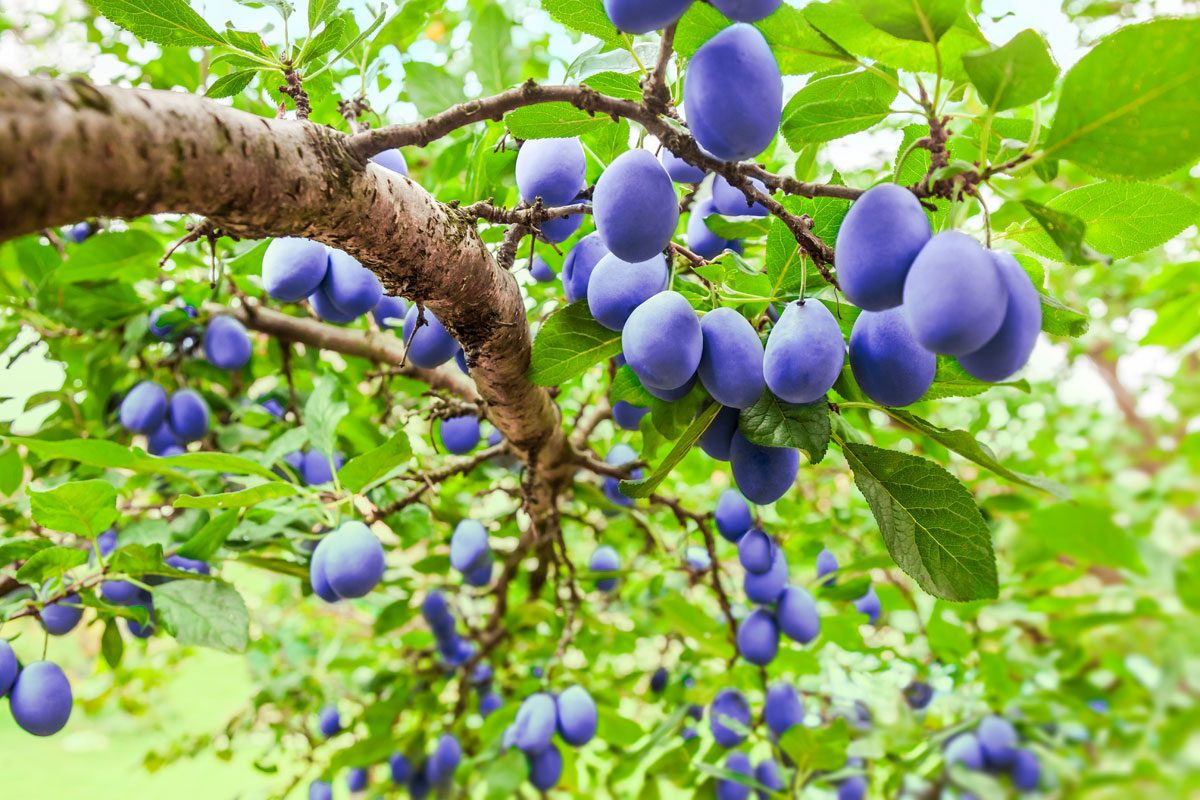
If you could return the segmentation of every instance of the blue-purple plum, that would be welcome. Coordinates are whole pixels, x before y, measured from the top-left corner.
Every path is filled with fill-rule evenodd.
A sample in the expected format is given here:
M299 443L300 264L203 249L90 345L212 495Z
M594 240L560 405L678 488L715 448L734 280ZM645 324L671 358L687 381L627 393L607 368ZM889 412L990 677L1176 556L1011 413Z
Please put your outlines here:
M745 734L729 726L731 723L744 728L751 728L751 714L749 705L745 697L737 689L727 688L718 693L711 704L709 711L710 729L714 738L719 745L728 749L740 745L745 739Z
M771 684L767 690L764 705L764 718L768 728L774 736L779 737L792 727L803 724L804 716L804 708L799 694L793 685L786 682L780 681Z
M1004 320L1007 304L1007 290L996 262L985 248L969 235L954 231L945 231L934 236L918 254L905 280L902 307L906 321L917 342L926 349L939 354L961 356L977 351L996 335Z
M479 713L485 719L493 713L503 707L504 703L503 698L498 694L494 692L488 692L480 697L479 704Z
M661 694L667 688L670 677L669 671L664 667L660 666L652 673L649 685L651 692L657 694Z
M76 244L80 244L91 236L95 231L91 223L85 221L68 226L65 230L65 234L69 240Z
M553 697L546 693L536 693L528 697L522 702L514 721L513 744L528 755L540 753L549 747L557 726L557 708Z
M744 409L754 405L764 391L764 347L754 326L741 314L732 308L722 307L707 313L701 321L703 348L697 374L705 388L717 402L729 408Z
M745 573L743 585L748 599L757 604L766 605L773 604L779 599L786 587L788 578L788 569L786 558L781 549L775 547L771 570L761 574Z
M586 298L591 275L597 265L609 252L600 236L596 231L580 239L564 259L561 277L568 302L574 302Z
M689 546L685 551L684 557L686 566L693 571L704 572L711 568L712 562L707 550L703 547L697 546Z
M362 792L367 788L369 781L369 776L368 771L364 768L353 768L349 770L347 778L347 788L351 793Z
M210 409L202 395L192 389L183 389L172 393L168 404L167 421L172 431L179 441L185 443L196 441L203 438L208 431L210 420Z
M823 578L828 575L835 573L839 570L839 564L835 555L827 548L823 548L816 558L816 572L817 578ZM835 584L836 578L829 578L821 583L826 586L831 586Z
M424 310L425 324L416 329L420 308L415 303L408 309L402 332L404 340L407 344L407 360L418 367L429 369L438 367L452 359L461 348L458 343L428 308Z
M969 733L963 733L950 740L946 745L943 756L945 763L949 765L957 763L969 769L978 771L984 768L985 762L983 754L978 741L974 735Z
M576 213L563 216L556 216L539 223L538 228L541 240L553 244L561 243L571 237L582 225L584 218L583 214ZM578 200L572 205L586 201Z
M284 302L296 302L313 293L326 277L330 261L329 250L321 243L303 238L288 237L273 239L264 252L262 263L262 278L264 287L271 298Z
M782 117L783 85L779 67L769 45L758 30L747 24L735 24L708 40L694 55L688 64L684 79L684 106L690 130L701 147L720 160L739 161L756 156L768 147L779 129Z
M736 489L726 489L720 494L714 510L714 516L717 529L721 536L730 542L737 543L747 532L753 524L753 516L749 505L746 500Z
M471 572L487 564L492 559L492 554L487 531L481 523L472 519L462 519L455 528L450 540L450 561L453 568L463 573Z
M427 764L422 764L419 768L415 769L408 783L408 790L411 800L423 800L427 797L430 790L430 782L426 772Z
M319 541L310 561L310 585L314 593L321 599L329 603L336 603L341 599L329 583L325 571L325 563L329 550L321 548Z
M750 663L762 666L769 664L777 655L779 643L779 629L775 619L771 612L765 609L759 608L750 613L738 626L737 639L738 652Z
M308 298L313 310L321 320L334 324L347 324L355 321L359 315L346 312L336 306L326 293L322 287L318 287Z
M194 307L186 306L182 309L170 306L163 306L152 311L148 317L148 329L153 336L158 339L169 339L182 332L180 322L170 323L160 322L165 315L182 310L187 317L194 319L198 313Z
M716 781L716 800L746 800L750 797L751 788L749 784L736 780L725 778L721 778ZM735 752L728 755L724 763L724 769L753 780L754 772L749 757L743 752Z
M407 782L411 775L411 767L407 757L403 754L398 752L393 754L388 758L389 771L392 782L396 785L402 785Z
M331 589L341 598L356 598L365 596L381 581L385 568L384 550L381 543L366 525L358 521L347 521L323 538L317 548L317 554L323 550L323 573Z
M809 592L802 587L792 585L785 588L777 600L776 617L781 631L790 638L802 644L807 644L814 640L820 632L820 616L814 600Z
M773 503L784 495L794 484L799 469L799 455L797 449L763 446L751 442L739 431L733 435L730 450L730 461L735 482L739 490L749 501L761 505Z
M635 504L634 498L629 497L620 492L618 479L610 476L605 478L603 485L603 492L608 499L615 504L625 507L630 507ZM623 466L637 460L637 455L628 445L618 444L611 449L605 458L605 462L612 466ZM640 479L643 474L642 468L636 468L629 474L632 479Z
M742 189L733 187L723 175L716 175L712 187L712 206L717 213L728 216L754 217L759 218L768 216L768 209L759 202L748 199ZM751 178L750 182L754 189L761 193L770 196L770 192L762 181Z
M670 177L674 182L687 185L692 185L700 183L707 173L701 168L692 165L672 152L664 146L659 155L660 161Z
M490 585L494 570L494 563L490 560L479 567L465 574L464 579L468 585L478 588L482 588Z
M563 761L561 753L555 745L551 745L539 753L528 756L529 768L529 779L531 784L540 791L545 792L555 787L558 783L561 777L563 769Z
M598 724L598 710L593 698L582 686L573 685L561 692L557 698L557 731L564 742L576 747L586 745L595 735Z
M686 230L688 248L696 254L705 259L713 259L727 249L732 249L733 243L720 236L708 227L705 221L707 217L717 213L713 207L711 199L705 198L692 207Z
M71 714L73 701L71 686L65 674L58 665L48 661L39 661L24 666L18 674L9 694L10 708L14 720L25 731L37 736L51 736L64 728Z
M1003 252L990 252L1007 292L1007 303L1003 322L997 333L980 349L958 358L959 362L968 373L981 380L996 382L1009 378L1025 365L1034 348L1042 323L1041 298L1031 279L1011 254Z
M370 158L370 161L386 169L403 176L407 177L410 173L406 160L401 151L395 148L381 152Z
M898 407L912 404L921 398L933 383L937 367L936 356L917 342L906 322L903 309L896 308L878 312L862 312L856 320L849 341L849 360L857 384L868 397L881 405Z
M300 471L305 484L314 486L324 484L333 480L333 474L335 470L340 468L342 464L342 458L335 453L331 462L330 458L323 453L315 450L310 450L304 454Z
M597 264L590 277L587 290L587 300L592 316L602 325L610 330L621 331L633 311L647 300L666 289L669 279L669 269L665 257L659 253L644 261L636 263L625 262L614 254L609 253Z
M728 461L731 441L734 433L737 429L739 418L739 409L722 408L701 436L698 443L702 450L711 458L722 461Z
M778 793L782 793L785 787L781 771L777 762L772 757L767 757L756 766L754 774L757 782L769 791L757 790L756 794L759 800L766 800Z
M331 737L340 733L342 729L340 715L337 708L331 705L323 708L320 713L318 719L318 728L321 734L326 737Z
M535 280L540 283L547 283L553 281L557 276L546 261L539 255L535 255L532 260L530 271Z
M712 0L712 4L727 17L732 20L740 22L755 22L765 18L771 14L781 6L783 0Z
M310 783L308 796L309 800L333 800L333 790L332 786L329 782L321 780L316 780Z
M275 398L269 398L262 402L262 407L268 414L277 419L281 420L285 417L286 410L281 402Z
M771 569L774 559L774 553L776 546L771 537L758 528L752 528L738 541L738 551L739 561L746 571L757 574L766 573Z
M329 268L320 288L326 298L344 314L356 318L375 308L383 294L382 286L375 274L363 266L358 260L341 250L331 249L329 253Z
M675 402L689 395L699 379L694 373L690 379L681 386L674 389L662 389L647 385L643 385L643 388L654 397L665 402Z
M701 360L703 349L703 336L700 321L692 307L681 294L671 291L664 291L650 298L634 310L622 331L622 351L628 363L643 385L665 390L676 389L686 384L696 372Z
M786 402L798 404L812 403L823 399L841 373L845 360L845 342L837 321L824 303L811 299L788 304L770 333L764 352L763 368L766 384L775 395Z
M47 605L40 611L40 618L43 628L51 635L61 636L73 630L82 618L83 610L79 596L73 593L56 602Z
M931 685L923 681L914 681L903 689L903 695L906 702L912 709L920 711L928 707L934 696L934 690Z
M425 773L430 783L436 786L445 786L451 782L462 760L462 748L457 738L452 733L443 733L439 738L425 766Z
M532 139L524 142L519 150L516 161L516 182L522 199L531 205L539 196L547 208L569 205L586 186L586 156L578 138L552 138L548 139Z
M371 312L377 324L383 329L394 328L402 328L407 311L408 305L404 299L387 295L383 295L378 303Z
M443 636L454 631L454 618L448 602L442 591L434 590L427 594L422 603L422 615L430 625L436 635Z
M988 766L995 768L1007 767L1011 765L1017 748L1018 738L1015 728L1007 719L994 715L989 715L981 720L975 732L981 751Z
M612 413L613 420L622 430L635 431L639 429L641 420L649 413L649 409L633 405L625 401L619 401L613 404Z
M1041 772L1040 761L1036 754L1027 749L1019 748L1014 751L1011 766L1011 774L1013 786L1019 791L1026 792L1036 791L1040 784Z
M664 28L679 19L691 4L692 0L604 0L604 8L611 22L621 31L628 33L641 34Z
M101 588L101 594L105 601L115 605L125 606L146 605L150 602L150 594L143 589L128 581L118 580L114 581L106 581Z
M838 784L837 800L863 800L866 796L868 786L866 777L862 775L855 775L847 778Z
M167 396L164 389L152 381L146 380L137 384L127 393L120 406L119 417L122 426L131 432L149 434L155 431L163 424L167 411Z
M479 444L481 433L478 419L473 413L449 418L442 421L440 430L442 442L448 452L460 455L469 453Z
M621 560L615 549L610 546L605 545L597 548L593 553L589 562L589 570L593 572L609 573L619 571L621 567ZM614 576L600 579L596 581L596 586L600 591L609 592L614 590L619 582L619 578Z
M5 639L0 639L0 699L8 693L16 679L19 669L18 661L9 641Z
M847 298L856 306L866 311L881 311L899 306L902 302L905 281L916 257L932 236L931 225L919 201L909 190L894 184L882 184L870 189L854 202L842 223L837 237L835 262L839 282Z
M154 615L152 605L147 601L146 608L149 616L146 623L144 624L134 619L126 619L125 621L128 632L137 639L148 639L155 633Z
M470 373L467 357L464 350L460 348L455 354L454 359L456 364L462 373L469 375Z
M173 445L168 447L161 452L160 457L168 458L185 454L186 450L180 445Z
M678 200L675 187L665 169L651 153L641 149L624 152L610 164L597 182L593 196L593 213L597 229L605 246L620 259L633 263L645 261L665 250L674 235L679 216Z
M252 354L252 343L243 324L229 315L219 315L209 321L203 336L202 344L206 359L216 367L227 370L238 370L245 366Z
M880 601L873 585L863 596L853 601L853 605L858 612L867 615L871 624L875 624L880 616L882 610Z

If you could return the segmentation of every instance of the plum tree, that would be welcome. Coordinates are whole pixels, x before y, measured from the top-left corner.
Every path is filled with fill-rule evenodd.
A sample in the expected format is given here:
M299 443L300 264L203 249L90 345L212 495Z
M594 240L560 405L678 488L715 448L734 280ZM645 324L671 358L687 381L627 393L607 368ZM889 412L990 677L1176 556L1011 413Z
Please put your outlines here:
M837 796L838 800L863 800L866 796L868 785L866 778L861 775L853 775L840 782L838 785Z
M435 369L453 358L460 348L458 343L431 311L413 305L408 309L402 331L404 340L407 344L406 358L419 368ZM417 323L422 316L425 324L418 328Z
M577 138L531 139L522 144L516 160L516 181L522 199L531 204L540 197L546 206L564 206L570 204L586 186L586 159L582 145Z
M411 765L407 757L403 753L397 752L391 755L388 760L389 773L392 783L398 786L403 785L408 781L412 773Z
M982 380L996 382L1008 379L1024 366L1032 352L1042 325L1042 309L1041 298L1031 279L1011 254L1002 252L991 252L1007 294L1004 319L997 333L981 348L958 358L959 362L967 372Z
M658 160L646 150L630 150L617 157L608 167L597 182L593 196L593 211L597 230L606 248L621 259L630 263L645 262L667 248L675 232L679 217L678 201L671 178Z
M301 477L305 484L312 486L316 486L329 483L333 480L334 472L342 466L342 457L336 453L330 456L316 450L309 450L303 454L299 469Z
M440 427L440 432L443 445L448 452L461 455L469 453L478 445L481 437L480 427L478 418L472 414L465 414L443 420Z
M790 584L783 591L777 600L776 616L781 632L798 643L807 644L815 640L820 631L820 616L815 602L812 596L805 588Z
M754 328L746 318L732 308L718 308L706 314L700 322L702 337L702 351L697 373L703 386L718 403L729 408L743 409L752 406L761 395L765 387L763 373L763 344Z
M653 296L637 307L629 317L622 331L622 350L628 364L644 385L662 390L678 389L693 378L700 363L703 349L703 337L701 324L690 304L680 293L665 290Z
M749 703L741 692L733 688L726 688L717 693L709 707L709 720L711 733L718 744L727 749L739 746L745 739L745 735L739 729L751 728L751 713ZM734 724L738 729L729 726Z
M604 10L617 29L629 33L641 34L665 27L679 19L691 4L692 0L655 0L651 2L644 0L604 0Z
M770 570L774 561L776 546L772 538L760 529L752 527L738 542L738 558L745 571L757 574L765 573Z
M586 298L591 276L596 266L609 252L598 232L593 232L579 240L565 258L561 275L566 297L572 302Z
M1041 782L1041 765L1040 760L1036 754L1027 748L1016 748L1013 753L1011 769L1012 783L1017 790L1025 792L1033 792L1037 790Z
M815 300L802 300L788 305L771 331L764 351L763 370L766 384L776 396L790 403L802 404L816 402L824 397L836 381L844 365L845 357L845 342L836 320L825 304Z
M754 523L750 507L743 495L734 489L726 489L719 495L714 511L714 517L717 528L722 537L731 542L736 543L745 535Z
M885 406L906 406L919 400L931 386L935 377L937 366L936 356L917 342L907 324L902 307L879 312L863 311L855 321L849 341L849 360L856 382L868 397Z
M817 578L826 578L821 585L830 586L836 584L836 577L825 577L837 573L839 569L839 564L835 554L827 548L823 548L818 555L816 561L816 574Z
M739 653L750 663L761 666L765 666L773 661L778 651L779 639L779 627L772 613L768 610L760 608L751 612L738 626L737 643Z
M769 792L759 789L756 793L759 800L765 800L773 793L781 793L786 787L780 767L774 758L768 757L760 761L755 767L754 775L757 782Z
M745 800L749 798L751 789L749 784L736 780L721 777L717 782L716 794L717 800ZM729 753L723 765L727 771L749 778L753 778L754 772L749 756L741 752Z
M164 389L153 381L145 380L135 385L126 395L121 404L119 414L121 424L131 432L149 434L158 429L164 421L167 411L167 396Z
M557 730L563 741L573 746L578 747L585 745L592 740L595 735L598 723L598 709L590 694L581 685L573 685L562 691L557 698Z
M271 298L284 302L294 302L304 299L317 290L326 277L330 263L330 251L321 243L308 239L293 237L281 237L272 240L264 252L261 273L264 287Z
M728 216L767 217L769 212L761 203L748 199L742 190L731 185L726 177L718 174L713 178L711 202L712 207L717 213ZM764 194L771 194L765 184L757 179L751 179L750 184L757 191Z
M688 64L684 79L684 107L691 132L700 146L717 158L737 162L758 155L769 145L779 129L783 105L783 86L781 74L773 52L760 32L752 26L739 23L725 29L702 45Z
M854 202L841 225L836 242L836 263L840 285L847 298L864 311L881 311L899 306L903 299L905 282L913 262L932 236L931 225L916 196L907 190L894 184L882 184L868 190Z
M538 230L540 240L553 244L564 242L573 235L582 226L585 216L579 212L562 216L553 217L540 223ZM590 206L590 202L586 196L580 194L571 205L581 204Z
M652 673L649 684L649 687L652 693L659 694L665 691L669 683L670 677L669 671L664 667L660 666Z
M315 591L318 582L322 581L340 598L364 597L381 581L385 568L384 550L380 542L364 523L352 520L344 523L320 540L313 557L313 582Z
M635 264L624 261L611 252L598 262L589 279L586 295L590 311L598 323L613 331L621 331L632 312L645 301L668 288L669 270L665 258L659 253L644 261Z
M244 325L239 320L227 315L219 315L209 320L204 332L202 343L206 359L216 367L227 370L239 370L248 363L252 354L252 343Z
M934 696L934 690L931 685L923 681L914 681L906 687L903 692L904 699L911 709L919 711L928 707Z
M622 493L619 488L619 482L617 478L609 476L603 482L603 491L606 498L617 506L630 507L634 504L634 499ZM638 456L628 445L618 444L611 449L605 458L605 463L614 467L621 467L636 461ZM643 472L639 467L630 472L630 478L637 479L642 477Z
M9 692L10 709L14 720L22 729L34 735L43 737L53 735L64 728L70 717L73 704L72 688L61 667L50 661L38 661L26 665L20 670Z
M959 356L978 351L998 332L1004 320L1007 303L1007 293L996 262L975 239L956 231L945 231L934 236L920 251L905 280L902 310L914 339L924 348L936 353Z
M730 451L730 461L735 482L739 490L749 501L761 505L773 503L785 494L795 482L799 467L799 455L796 450L784 447L763 446L752 442L739 431L732 436Z
M48 604L41 609L40 616L43 627L48 634L58 636L67 634L77 626L83 615L83 607L78 594L69 594L59 601Z
M733 20L741 22L755 22L767 17L780 7L782 0L713 0L713 5L726 16Z
M182 389L173 393L169 399L166 420L171 432L182 444L201 440L208 432L210 420L210 410L207 402L200 393L190 389Z

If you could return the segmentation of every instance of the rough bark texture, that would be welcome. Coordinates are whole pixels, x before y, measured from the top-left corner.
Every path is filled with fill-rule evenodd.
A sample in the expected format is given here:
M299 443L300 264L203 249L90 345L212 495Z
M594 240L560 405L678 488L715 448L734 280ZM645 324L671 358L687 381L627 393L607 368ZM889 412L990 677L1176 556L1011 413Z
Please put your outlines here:
M342 248L375 272L390 292L408 297L430 309L460 341L469 356L473 378L493 423L534 468L535 478L559 485L567 477L571 453L562 431L558 409L547 393L527 380L531 342L521 296L513 276L496 265L467 216L440 203L416 183L367 162L345 134L307 122L265 119L189 94L101 87L80 80L58 81L0 76L0 241L96 215L130 217L163 212L204 214L222 231L244 237L303 236ZM537 492L536 517L544 516L546 492Z

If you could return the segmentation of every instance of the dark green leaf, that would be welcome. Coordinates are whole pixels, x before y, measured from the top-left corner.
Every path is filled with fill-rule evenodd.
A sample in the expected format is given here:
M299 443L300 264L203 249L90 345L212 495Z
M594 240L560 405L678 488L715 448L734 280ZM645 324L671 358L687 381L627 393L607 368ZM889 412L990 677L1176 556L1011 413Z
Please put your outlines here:
M177 551L178 555L191 559L202 560L208 560L218 551L237 526L239 515L236 510L231 509L212 516L200 530L186 541Z
M793 96L784 109L781 133L793 149L799 149L808 144L829 141L870 128L885 118L898 91L894 76L890 80L874 72L862 71L848 74L815 79Z
M1004 45L991 51L963 55L963 66L984 101L995 111L1001 111L1032 103L1051 92L1058 74L1058 69L1042 37L1031 29L1025 29Z
M823 459L828 447L831 435L829 408L825 400L803 405L789 404L779 399L769 390L765 390L754 405L741 411L739 417L739 429L750 441L763 446L795 448L803 451L811 463L818 463Z
M243 599L234 587L223 581L174 581L155 587L153 593L156 620L182 644L206 647L233 653L245 652L249 639L249 616Z
M116 619L109 618L105 623L105 627L101 639L101 653L106 663L110 668L115 669L119 666L123 656L124 644Z
M964 8L964 0L860 0L864 18L874 26L898 38L932 43L936 43L953 25Z
M219 34L183 0L93 0L95 8L111 21L142 39L162 45L185 46L208 46L225 44Z
M402 429L384 444L350 460L338 471L339 480L344 488L352 492L359 492L365 487L388 474L392 470L408 461L412 454L412 449L407 435Z
M542 324L533 345L530 379L541 386L556 386L578 376L597 363L617 355L621 349L621 333L606 329L593 319L586 301L577 301L557 311Z
M16 577L21 583L32 584L40 583L51 577L58 575L86 563L88 555L86 550L57 545L42 549L31 555L16 573Z
M243 70L220 77L211 84L206 91L206 96L213 98L223 98L238 95L248 86L256 74L255 70Z
M1053 209L1031 200L1023 200L1022 204L1048 236L1061 251L1065 261L1072 264L1086 264L1096 261L1111 262L1111 259L1100 254L1085 244L1086 224L1077 217L1068 213Z

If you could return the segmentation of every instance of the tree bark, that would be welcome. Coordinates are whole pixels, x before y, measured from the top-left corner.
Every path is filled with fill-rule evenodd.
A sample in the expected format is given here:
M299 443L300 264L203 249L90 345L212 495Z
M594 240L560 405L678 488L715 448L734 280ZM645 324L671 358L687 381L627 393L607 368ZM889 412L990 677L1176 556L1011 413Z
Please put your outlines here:
M513 275L498 267L468 216L444 205L413 181L369 163L342 132L306 122L261 118L191 94L98 87L82 81L0 76L0 241L93 216L133 217L164 212L204 214L223 232L243 237L302 236L344 249L377 274L388 291L425 305L455 335L469 356L477 392L487 404L488 417L531 467L535 478L558 486L568 478L572 453L561 428L559 411L545 390L527 380L531 343L522 297ZM542 502L534 511L535 518L547 512Z

